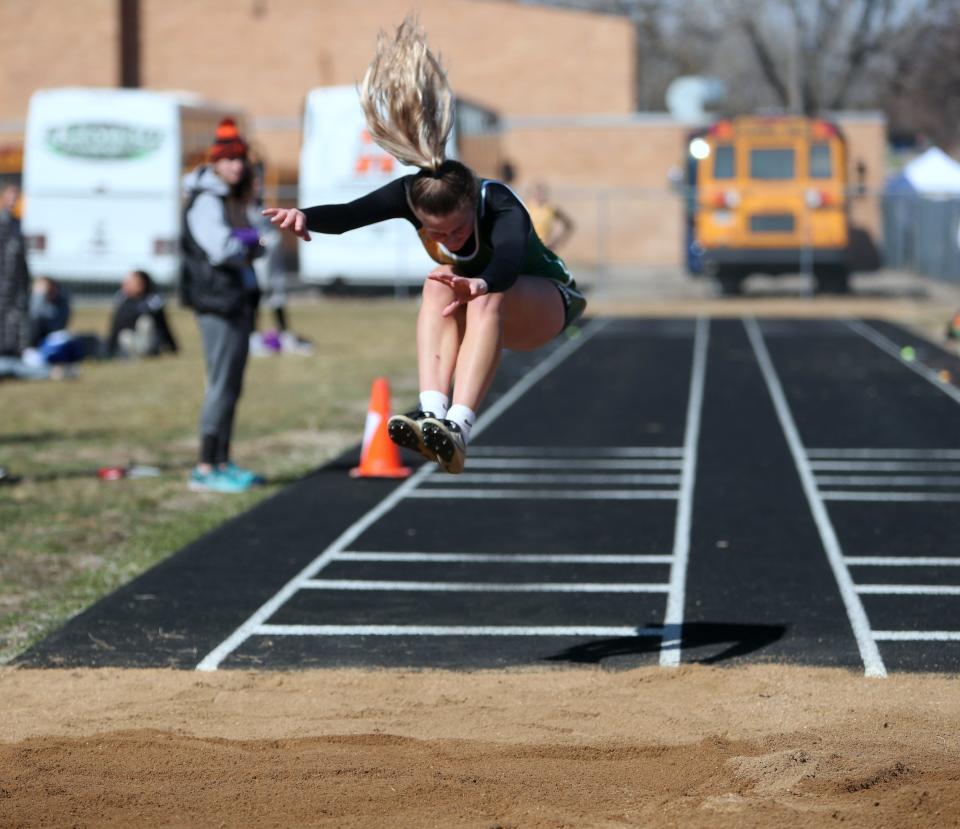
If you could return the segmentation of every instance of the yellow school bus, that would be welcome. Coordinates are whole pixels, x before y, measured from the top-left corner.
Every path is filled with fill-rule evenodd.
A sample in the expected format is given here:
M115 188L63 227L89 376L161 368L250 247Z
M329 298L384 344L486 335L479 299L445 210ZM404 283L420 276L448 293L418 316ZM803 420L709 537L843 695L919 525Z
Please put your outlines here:
M712 126L689 136L687 169L689 253L697 269L716 278L723 294L738 294L744 279L751 274L814 273L819 290L841 292L847 289L848 218L845 139L836 124L821 119L792 116L746 116L716 121Z

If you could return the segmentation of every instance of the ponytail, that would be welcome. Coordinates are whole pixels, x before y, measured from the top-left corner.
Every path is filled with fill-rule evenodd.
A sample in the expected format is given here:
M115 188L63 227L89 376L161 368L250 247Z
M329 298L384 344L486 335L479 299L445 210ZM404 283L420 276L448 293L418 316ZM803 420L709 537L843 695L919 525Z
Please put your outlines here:
M381 32L374 58L367 70L360 87L360 99L370 135L378 145L403 163L421 168L409 190L414 206L432 215L445 215L476 199L478 187L475 175L461 162L445 159L446 144L454 122L454 101L444 68L427 46L425 34L414 16L407 16L391 39Z

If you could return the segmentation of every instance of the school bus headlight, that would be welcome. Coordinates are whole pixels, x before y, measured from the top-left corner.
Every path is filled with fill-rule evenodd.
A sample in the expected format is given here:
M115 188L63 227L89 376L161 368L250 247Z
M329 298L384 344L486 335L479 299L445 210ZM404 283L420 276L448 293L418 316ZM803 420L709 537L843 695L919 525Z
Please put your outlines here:
M805 203L808 208L815 209L836 206L836 200L830 192L821 190L809 189L805 191Z
M727 191L716 193L713 198L713 207L720 209L733 209L739 206L741 199L739 192L735 190L727 190Z

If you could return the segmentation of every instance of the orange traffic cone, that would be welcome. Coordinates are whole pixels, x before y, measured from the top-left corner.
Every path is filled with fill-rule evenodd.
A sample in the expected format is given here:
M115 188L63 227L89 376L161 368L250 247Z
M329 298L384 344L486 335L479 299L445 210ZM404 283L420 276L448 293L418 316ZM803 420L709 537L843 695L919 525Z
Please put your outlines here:
M360 465L349 472L352 477L404 478L410 475L412 470L401 465L399 448L389 439L387 423L391 413L388 381L383 378L377 378L373 383L362 445Z

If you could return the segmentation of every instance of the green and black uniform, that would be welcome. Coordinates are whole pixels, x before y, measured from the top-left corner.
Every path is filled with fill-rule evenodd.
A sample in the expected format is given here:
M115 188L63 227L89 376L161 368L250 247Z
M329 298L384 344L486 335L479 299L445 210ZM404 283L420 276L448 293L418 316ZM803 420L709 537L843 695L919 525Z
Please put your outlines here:
M457 275L484 279L491 293L507 291L520 275L550 279L557 287L565 306L565 328L581 315L586 304L563 260L544 245L535 232L527 210L517 196L504 183L482 179L476 205L474 231L459 251L451 252L428 236L411 208L408 187L414 176L404 176L350 203L311 207L304 210L308 230L321 233L336 234L390 219L404 218L414 226L429 256L438 263L452 266Z

